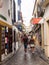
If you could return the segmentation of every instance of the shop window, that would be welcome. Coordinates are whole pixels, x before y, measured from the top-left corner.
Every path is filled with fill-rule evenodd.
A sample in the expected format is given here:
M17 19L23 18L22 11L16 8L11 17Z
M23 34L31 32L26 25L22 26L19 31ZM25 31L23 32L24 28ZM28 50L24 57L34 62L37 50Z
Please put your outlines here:
M1 60L1 55L5 53L5 27L4 27L0 25L0 62Z

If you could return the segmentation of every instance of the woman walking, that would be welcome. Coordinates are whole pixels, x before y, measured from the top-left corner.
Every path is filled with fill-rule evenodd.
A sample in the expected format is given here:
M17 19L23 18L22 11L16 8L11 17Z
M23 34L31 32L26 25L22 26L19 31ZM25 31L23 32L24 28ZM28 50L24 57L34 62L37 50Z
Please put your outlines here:
M30 46L32 53L34 53L35 45L33 36L31 36L30 42Z

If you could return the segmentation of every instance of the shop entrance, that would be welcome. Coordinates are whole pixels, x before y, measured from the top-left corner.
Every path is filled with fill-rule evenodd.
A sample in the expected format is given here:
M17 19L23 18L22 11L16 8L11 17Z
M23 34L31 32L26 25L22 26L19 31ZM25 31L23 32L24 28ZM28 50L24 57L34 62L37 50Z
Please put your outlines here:
M12 29L9 28L8 31L10 32L8 32L9 44L9 53L12 52Z
M16 50L16 31L14 29L14 50Z
M12 53L12 29L11 28L5 27L5 53L6 55L10 53L11 51Z
M0 21L0 61L2 61L6 58L8 54L12 52L12 26L2 21Z

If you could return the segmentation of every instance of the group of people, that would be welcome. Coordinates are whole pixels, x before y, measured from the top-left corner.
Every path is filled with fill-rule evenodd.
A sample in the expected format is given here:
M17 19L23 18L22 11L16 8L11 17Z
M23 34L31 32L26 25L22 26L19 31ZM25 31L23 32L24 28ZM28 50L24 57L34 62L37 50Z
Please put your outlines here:
M35 45L35 38L32 34L31 36L29 35L24 34L22 38L24 46L24 50L26 54L27 50L28 45L31 50L33 54L34 53Z

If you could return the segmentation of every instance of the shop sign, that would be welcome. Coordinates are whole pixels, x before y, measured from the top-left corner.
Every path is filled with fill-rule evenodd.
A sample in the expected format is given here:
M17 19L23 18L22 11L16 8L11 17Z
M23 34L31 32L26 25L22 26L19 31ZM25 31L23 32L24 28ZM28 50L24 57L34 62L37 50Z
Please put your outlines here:
M2 8L3 4L3 0L0 0L0 8Z

